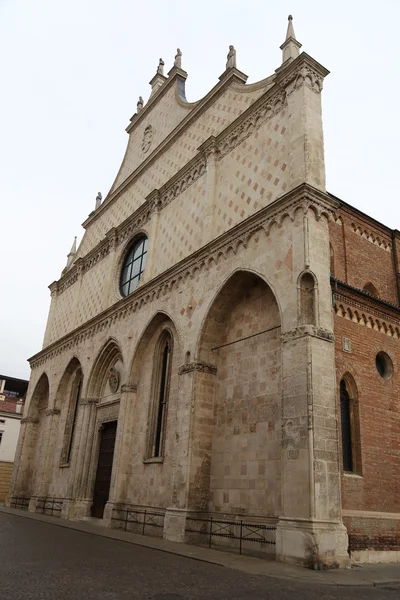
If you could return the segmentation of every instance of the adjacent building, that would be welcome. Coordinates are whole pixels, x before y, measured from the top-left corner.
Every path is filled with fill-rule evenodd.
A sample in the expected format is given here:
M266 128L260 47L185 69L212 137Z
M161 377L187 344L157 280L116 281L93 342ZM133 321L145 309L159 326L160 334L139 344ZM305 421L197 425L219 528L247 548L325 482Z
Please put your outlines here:
M196 519L216 519L270 527L275 558L310 565L343 566L352 560L397 560L400 549L400 464L399 349L400 327L399 260L400 234L369 217L326 191L321 96L327 69L299 48L290 16L280 67L264 80L247 85L247 76L237 67L235 48L230 46L225 69L216 85L199 101L188 103L185 97L186 72L182 68L180 50L168 75L160 59L147 103L140 97L128 127L128 145L120 170L106 198L97 197L95 209L84 222L85 233L78 249L73 244L62 276L50 285L52 301L42 350L30 359L31 375L8 504L26 503L33 512L56 503L63 518L95 519L107 526L115 526L124 510L155 512L162 517L159 532L172 541L196 540Z

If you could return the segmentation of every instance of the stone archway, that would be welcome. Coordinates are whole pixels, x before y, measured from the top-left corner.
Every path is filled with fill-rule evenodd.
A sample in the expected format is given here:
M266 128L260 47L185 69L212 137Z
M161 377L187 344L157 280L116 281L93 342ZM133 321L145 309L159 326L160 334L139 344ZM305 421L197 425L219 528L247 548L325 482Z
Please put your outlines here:
M226 282L211 305L202 328L197 354L201 362L210 365L208 372L198 373L196 384L196 410L193 426L191 478L189 508L233 515L243 514L278 517L281 509L281 321L279 308L272 290L262 278L250 271L237 271Z
M42 442L42 437L45 420L45 414L48 406L49 398L49 381L46 373L43 373L39 379L32 394L26 415L21 421L21 427L15 462L15 466L10 487L10 496L17 496L21 495L30 498L36 494L41 475L42 456L44 451L44 445Z
M90 516L96 482L100 444L102 436L102 430L110 422L116 424L119 420L121 393L121 383L124 379L124 364L121 350L116 339L110 338L100 351L95 361L87 383L85 396L80 399L79 438L79 445L75 462L74 477L71 496L76 499L75 508L75 515L79 518ZM111 462L109 486L112 486L111 469Z

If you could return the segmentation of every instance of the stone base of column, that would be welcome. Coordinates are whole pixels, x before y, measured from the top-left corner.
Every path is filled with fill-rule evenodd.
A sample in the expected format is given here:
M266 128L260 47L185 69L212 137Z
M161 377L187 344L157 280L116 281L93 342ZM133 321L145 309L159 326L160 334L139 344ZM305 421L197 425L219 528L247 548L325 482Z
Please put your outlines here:
M74 519L81 520L89 518L91 516L91 512L92 500L90 499L80 499L75 501L74 510Z
M350 560L348 552L348 537L346 528L341 522L298 520L280 518L277 525L276 538L276 559L283 562L296 563L312 569L343 568L350 565Z
M36 511L37 505L39 498L38 496L32 496L29 501L28 511L31 512L35 513Z
M63 499L60 517L63 519L70 519L74 518L74 501L69 498L65 498L67 499Z
M171 508L167 508L165 513L164 522L163 538L167 540L175 542L184 543L186 538L185 534L186 520L189 513L186 509Z
M107 502L104 509L103 517L102 522L101 524L106 527L112 527L112 522L113 510L115 503L113 502Z

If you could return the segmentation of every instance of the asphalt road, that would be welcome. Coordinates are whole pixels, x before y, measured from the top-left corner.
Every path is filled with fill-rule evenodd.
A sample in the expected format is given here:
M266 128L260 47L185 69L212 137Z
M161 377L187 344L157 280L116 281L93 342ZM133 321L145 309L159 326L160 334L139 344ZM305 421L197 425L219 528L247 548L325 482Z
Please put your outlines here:
M71 600L126 600L130 599L153 600L254 600L272 599L277 600L295 599L300 600L361 600L365 599L394 600L400 597L400 589L340 587L301 584L291 580L281 580L262 575L252 575L238 571L151 549L12 515L0 513L0 600L34 600L38 599Z

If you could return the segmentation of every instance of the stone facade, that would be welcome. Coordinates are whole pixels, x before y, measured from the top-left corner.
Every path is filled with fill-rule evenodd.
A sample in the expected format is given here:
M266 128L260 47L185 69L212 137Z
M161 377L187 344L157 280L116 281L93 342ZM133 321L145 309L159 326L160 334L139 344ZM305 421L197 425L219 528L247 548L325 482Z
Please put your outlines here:
M8 503L20 495L30 499L30 511L52 498L62 504L61 515L68 518L96 516L96 499L101 493L102 446L109 423L117 422L115 446L102 522L110 527L125 508L162 513L164 537L177 541L188 540L189 519L208 517L267 524L273 527L276 559L311 565L343 566L348 563L348 535L343 523L340 442L336 380L339 376L334 331L337 319L332 308L330 241L344 205L326 192L321 104L322 83L328 71L300 49L290 21L283 49L283 62L276 72L259 83L246 85L246 76L233 66L226 69L218 83L200 102L187 103L183 92L187 73L175 65L165 78L160 72L153 78L151 99L130 119L127 153L109 194L84 223L85 233L77 252L73 246L61 278L50 286L52 299L43 350L30 359L32 372ZM144 234L148 239L147 262L138 286L128 297L122 297L118 281L125 258L134 241Z

